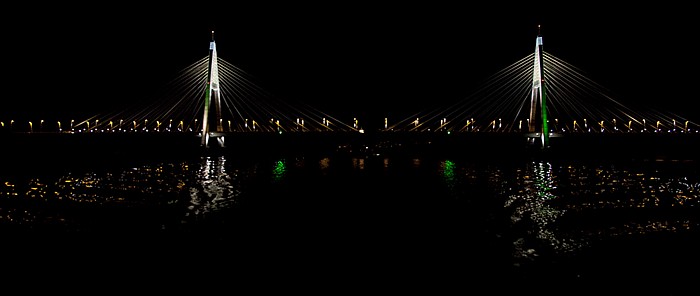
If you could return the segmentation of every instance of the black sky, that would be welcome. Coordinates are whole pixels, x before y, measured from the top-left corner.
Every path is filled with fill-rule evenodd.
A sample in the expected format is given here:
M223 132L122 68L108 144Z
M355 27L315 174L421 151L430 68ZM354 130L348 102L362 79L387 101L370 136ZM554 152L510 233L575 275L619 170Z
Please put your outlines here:
M700 26L691 5L678 6L653 4L620 7L594 3L545 5L539 10L531 2L515 7L508 3L494 2L475 4L462 3L344 2L278 4L271 2L213 4L202 2L174 7L143 7L134 5L96 6L53 4L49 7L33 4L2 12L3 68L1 111L2 116L31 116L91 114L122 107L154 96L151 92L164 84L191 63L207 55L211 29L215 31L218 55L256 77L266 89L282 99L305 101L323 110L363 113L386 114L423 110L441 102L452 102L469 95L482 80L534 51L538 25L542 26L544 50L578 67L592 79L611 90L620 101L642 102L698 118L695 110L698 57L697 30Z

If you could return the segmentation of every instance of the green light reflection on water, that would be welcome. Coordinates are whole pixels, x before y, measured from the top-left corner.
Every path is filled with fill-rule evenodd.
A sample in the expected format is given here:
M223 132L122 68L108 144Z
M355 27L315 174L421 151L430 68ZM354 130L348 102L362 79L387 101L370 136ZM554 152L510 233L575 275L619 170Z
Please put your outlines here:
M286 163L287 162L283 159L276 161L273 168L273 181L277 182L282 180L285 176L287 171Z
M442 172L442 175L446 183L446 184L449 188L453 188L454 187L456 182L457 182L456 177L456 163L450 160L446 160L441 163L440 167Z

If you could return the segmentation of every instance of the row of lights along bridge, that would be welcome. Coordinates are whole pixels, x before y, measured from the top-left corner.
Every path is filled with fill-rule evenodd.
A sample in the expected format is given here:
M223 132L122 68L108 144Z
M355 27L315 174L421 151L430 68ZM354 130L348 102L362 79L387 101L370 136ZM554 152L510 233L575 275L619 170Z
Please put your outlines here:
M48 122L42 119L35 122L31 121L18 122L14 120L0 121L0 130L8 132L41 133L98 133L121 132L201 132L201 126L196 118L191 124L171 119L150 121L146 119L139 121L134 120L130 121L123 120L102 122L98 119L91 121L82 121L78 123L74 120L67 121L64 126L61 121ZM689 126L689 121L682 122L674 120L665 123L659 120L655 121L648 121L644 118L640 121L629 120L621 124L616 118L608 122L602 121L591 123L586 119L580 121L574 120L568 123L555 119L550 133L607 132L645 132L668 133L699 133L700 129L694 129ZM231 120L221 122L225 132L314 132L334 131L365 132L355 117L348 129L338 128L329 120L324 118L321 124L315 125L306 124L304 118L298 118L286 124L276 119L261 122L254 120L241 120L239 124ZM433 128L427 127L417 118L403 127L389 126L387 118L384 118L384 126L377 131L419 131L456 132L527 132L529 125L529 119L521 120L513 126L503 124L503 119L493 120L486 125L478 125L474 119L468 120L463 124L456 125L451 123L445 118L441 119ZM337 125L344 128L346 125Z

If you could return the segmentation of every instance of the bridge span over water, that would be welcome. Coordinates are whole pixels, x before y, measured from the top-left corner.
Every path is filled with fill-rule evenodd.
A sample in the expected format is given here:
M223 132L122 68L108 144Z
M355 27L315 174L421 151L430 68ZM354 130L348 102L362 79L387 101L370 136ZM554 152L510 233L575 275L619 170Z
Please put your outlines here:
M681 115L642 106L630 107L619 102L603 87L584 75L574 66L545 51L543 38L538 29L534 51L488 78L469 96L436 108L392 117L384 117L381 122L368 122L377 118L339 117L306 104L296 104L279 99L265 90L246 72L218 56L213 31L209 47L209 54L186 68L164 90L161 97L130 109L95 115L85 119L40 119L28 120L0 119L0 131L28 133L181 133L195 135L203 147L235 145L224 140L232 136L253 133L284 134L288 133L351 134L355 133L440 134L489 133L515 134L527 139L530 143L544 148L550 146L550 138L582 134L694 134L700 132L700 125Z

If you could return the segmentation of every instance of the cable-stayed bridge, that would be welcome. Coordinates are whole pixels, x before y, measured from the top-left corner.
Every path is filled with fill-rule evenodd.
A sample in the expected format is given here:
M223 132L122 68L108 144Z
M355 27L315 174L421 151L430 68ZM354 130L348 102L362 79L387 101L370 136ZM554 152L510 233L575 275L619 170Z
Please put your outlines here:
M680 115L641 106L629 106L621 103L604 87L587 77L576 67L543 50L543 37L538 33L535 44L535 51L487 78L476 91L467 97L432 110L421 110L403 118L383 118L383 122L371 124L382 127L371 132L472 133L520 133L533 140L538 139L547 147L549 138L571 133L699 133L698 124ZM260 86L251 75L218 56L213 31L209 54L184 69L159 94L157 98L121 111L101 114L78 120L72 119L51 123L41 120L24 122L2 119L0 128L5 131L86 133L167 132L191 133L201 137L201 145L208 146L212 137L223 147L225 135L237 133L271 133L308 132L363 133L364 118L340 118L301 102L294 103L279 99Z
M461 100L432 110L416 112L413 116L385 125L386 130L465 132L492 132L525 133L533 137L542 137L545 142L547 136L558 136L569 133L635 133L644 132L667 133L698 133L698 124L682 116L662 110L657 110L643 105L631 106L622 103L614 98L610 91L586 76L579 68L543 50L543 38L538 34L535 51L489 77L469 96Z

